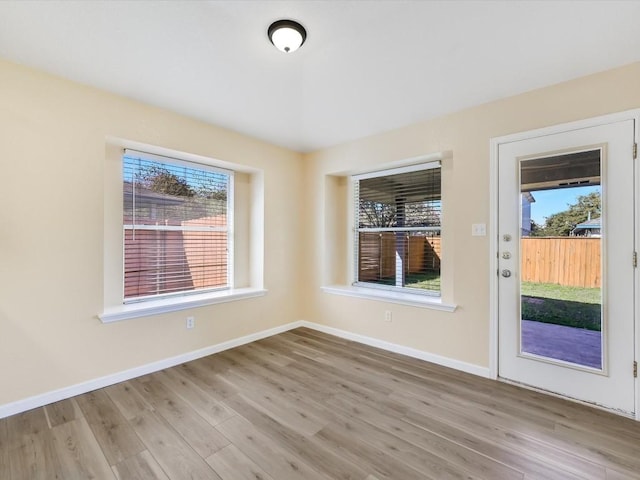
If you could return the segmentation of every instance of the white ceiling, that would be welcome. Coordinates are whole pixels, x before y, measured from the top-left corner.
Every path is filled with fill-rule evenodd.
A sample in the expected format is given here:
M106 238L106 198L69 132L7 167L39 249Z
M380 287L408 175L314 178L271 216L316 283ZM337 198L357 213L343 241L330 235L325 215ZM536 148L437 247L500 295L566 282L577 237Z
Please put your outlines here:
M414 123L485 102L640 60L640 1L302 1L0 1L0 56L222 126L299 151L310 151ZM300 21L308 31L307 43L295 53L285 55L270 44L265 33L271 21L287 17Z

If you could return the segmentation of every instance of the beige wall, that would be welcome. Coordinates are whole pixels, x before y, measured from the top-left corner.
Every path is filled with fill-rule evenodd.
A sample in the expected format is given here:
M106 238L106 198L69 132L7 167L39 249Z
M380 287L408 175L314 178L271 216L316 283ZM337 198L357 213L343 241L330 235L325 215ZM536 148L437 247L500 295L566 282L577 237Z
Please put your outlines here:
M300 310L295 293L302 246L291 232L299 232L302 163L298 154L172 113L10 63L0 61L0 349L0 405L202 348L300 319ZM105 199L118 198L120 190L118 154L113 165L108 159L113 139L122 139L236 163L264 173L264 285L269 291L267 296L104 325L95 316L102 311L106 289L104 284L118 275L121 257L102 256L122 236L118 226L106 234ZM260 233L247 213L253 206L236 205L245 240L238 243L238 251L259 255L259 248L246 242L246 236ZM256 188L247 175L240 175L237 194L244 203ZM257 274L241 261L235 266L243 270L239 280L244 284ZM196 316L196 329L188 331L183 327L186 315Z
M591 117L640 107L640 62L628 66L483 105L430 121L342 145L305 156L305 197L308 223L303 233L305 244L314 252L305 268L304 316L307 320L483 367L489 366L489 237L471 237L471 224L489 222L490 138ZM457 304L459 309L451 313L322 293L321 285L349 282L351 244L347 219L350 210L348 188L336 174L375 169L388 163L435 152L446 152L452 155L443 161L443 300ZM384 310L393 311L393 322L384 322Z
M302 318L485 367L489 361L488 237L470 237L471 223L489 223L489 138L501 135L632 108L640 107L640 63L474 108L442 118L304 156L229 131L0 60L0 352L0 405L191 351ZM263 297L104 325L95 316L103 309L106 280L118 274L105 250L113 240L106 228L105 203L119 186L109 181L108 143L116 138L219 159L264 172L264 281L269 293ZM336 173L370 169L386 163L440 150L453 153L443 164L445 223L443 250L445 299L460 305L454 314L321 293L320 285L349 282L348 183ZM243 209L242 226L256 232L256 219L247 217L248 208ZM186 331L183 318L195 314L197 329ZM239 250L259 257L259 247L243 243ZM260 191L259 182L241 185L242 192ZM383 310L393 310L393 323L383 322ZM252 268L240 277L257 279L257 270Z

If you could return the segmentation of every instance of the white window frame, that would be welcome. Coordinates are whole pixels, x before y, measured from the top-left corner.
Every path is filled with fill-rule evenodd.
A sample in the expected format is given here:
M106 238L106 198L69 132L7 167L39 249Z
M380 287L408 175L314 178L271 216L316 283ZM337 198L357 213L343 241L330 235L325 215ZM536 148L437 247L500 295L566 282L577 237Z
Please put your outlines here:
M233 245L234 189L234 171L207 164L183 160L178 158L158 155L131 149L125 149L123 155L123 166L125 157L139 157L146 160L198 170L223 174L228 177L226 208L226 227L198 227L146 225L123 224L123 252L125 234L126 230L183 231L200 231L204 232L219 231L227 233L226 258L227 271L226 285L222 287L213 287L134 297L125 298L125 284L124 279L126 258L123 253L123 289L122 294L123 304L129 304L159 300L167 298L180 297L202 294L218 291L231 290L234 286L234 266L233 262L234 256ZM135 202L135 189L133 197Z
M351 180L354 185L353 191L354 213L353 258L354 263L353 270L353 286L358 287L384 290L404 295L421 295L430 297L434 299L440 299L442 295L440 290L430 290L413 288L405 286L383 285L359 280L359 232L365 232L372 233L416 231L442 231L442 226L436 227L359 227L360 196L358 190L355 186L356 182L368 179L384 177L401 174L440 168L442 166L440 160L428 162L352 175Z
M103 308L96 314L101 323L110 323L230 302L265 296L268 292L264 286L264 172L260 169L241 164L115 137L107 137L105 153L105 176L104 287ZM243 186L243 200L246 194L247 204L242 203L243 219L248 215L249 224L243 226L242 232L243 237L242 244L243 260L238 262L229 270L233 279L233 288L215 291L197 292L193 294L124 304L123 299L124 270L122 261L124 254L123 221L122 156L125 149L132 149L152 155L223 169L250 176L251 184L248 190ZM234 227L234 233L230 237L230 255L233 260L235 253L236 235ZM240 278L236 278L238 265L241 269ZM239 208L234 204L234 212ZM245 252L250 260L244 258ZM244 240L244 234L250 235ZM250 231L245 232L247 225Z

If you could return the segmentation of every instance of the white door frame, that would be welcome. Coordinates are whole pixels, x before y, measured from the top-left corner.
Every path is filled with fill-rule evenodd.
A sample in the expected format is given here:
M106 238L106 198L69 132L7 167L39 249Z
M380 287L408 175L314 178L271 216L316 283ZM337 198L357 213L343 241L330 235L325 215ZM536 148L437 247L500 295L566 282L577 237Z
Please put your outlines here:
M489 247L490 325L490 348L489 369L491 378L499 380L498 375L498 275L499 266L497 253L498 247L498 158L499 145L503 144L590 127L631 119L635 121L634 142L638 144L640 136L640 108L587 119L494 138L490 138L490 198ZM634 298L635 336L634 340L635 346L634 352L636 361L640 361L640 299L639 272L640 268L636 268L634 272L635 285ZM634 251L640 252L639 244L640 232L640 165L636 165L634 185L636 194L634 208L635 230L635 240ZM640 380L635 378L635 418L640 422ZM640 158L636 158L634 162L640 162ZM633 149L633 144L628 147Z

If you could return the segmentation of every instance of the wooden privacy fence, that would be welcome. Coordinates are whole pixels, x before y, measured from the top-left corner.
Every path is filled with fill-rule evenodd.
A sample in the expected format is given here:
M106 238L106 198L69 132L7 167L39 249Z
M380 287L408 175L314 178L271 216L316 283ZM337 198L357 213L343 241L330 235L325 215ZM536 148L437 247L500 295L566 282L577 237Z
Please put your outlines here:
M521 276L523 282L548 283L578 287L597 288L601 286L601 238L573 237L527 237L521 239Z
M364 281L371 281L383 278L391 278L395 277L396 261L396 234L391 232L375 233L361 232L359 238L359 280ZM441 244L439 236L416 236L408 236L408 243L405 236L405 273L419 273L429 271L440 271L440 250Z
M126 298L222 286L227 285L227 233L223 231L171 230L152 230L136 229L124 229L125 258L124 293ZM211 226L226 226L226 215L220 215L213 217L203 217L180 222L182 226L190 227Z

